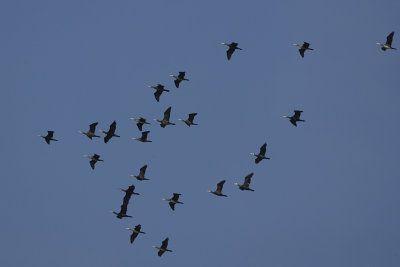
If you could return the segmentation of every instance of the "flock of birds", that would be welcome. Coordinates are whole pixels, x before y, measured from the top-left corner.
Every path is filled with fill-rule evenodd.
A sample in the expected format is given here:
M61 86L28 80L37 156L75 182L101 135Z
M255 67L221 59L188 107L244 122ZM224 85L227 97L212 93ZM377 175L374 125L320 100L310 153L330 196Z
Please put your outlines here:
M125 195L119 212L111 211L119 219L130 217L127 213L128 205L132 195L140 195L135 192L135 186L131 185L126 189L120 189ZM147 138L150 131L142 131L144 125L149 124L146 118L129 118L135 122L136 120L138 129L142 132L141 137L132 139L142 142L153 142ZM259 153L250 153L255 159L256 165L264 159L270 159L266 154L267 142L260 147ZM251 180L255 173L250 173L244 179L244 184L234 183L241 191L250 191L254 192L254 189L250 188ZM115 134L116 128L116 121L112 121L108 131L99 130L105 134L104 142L108 143L112 137L121 137ZM163 120L155 119L163 129L168 125L176 125L170 121L171 106L165 110ZM395 50L396 48L392 47L394 32L391 32L386 39L386 43L377 43L383 51L390 50ZM172 198L163 198L162 200L167 201L174 212L176 204L185 204L179 200L181 193L173 193ZM158 256L162 256L166 252L173 252L168 247L169 238L167 237L162 242L161 246L152 246L158 250ZM89 132L80 131L79 133L86 135L89 139L101 137L96 134L97 121L89 125ZM282 116L288 118L291 123L297 127L297 122L306 122L300 118L303 111L299 110L294 110L293 116ZM236 50L244 50L238 47L238 43L234 42L230 43L222 43L230 48L225 52L229 61ZM139 234L145 234L141 229L141 225L139 224L132 228L125 228L132 232L129 242L133 243ZM156 90L154 96L157 102L160 102L160 97L164 91L169 92L161 83L156 86L148 86ZM220 197L228 197L222 193L223 187L226 181L223 180L218 183L215 191L208 190L208 192ZM179 72L179 76L171 75L177 89L182 81L190 81L184 77L186 72ZM92 156L87 155L83 155L91 160L89 163L92 169L95 170L95 164L99 161L103 161L97 153ZM140 181L150 180L144 176L148 165L144 165L140 170L139 175L130 175ZM306 50L313 50L306 41L302 45L298 44L292 44L298 46L301 57L304 57ZM178 119L183 122L188 126L197 125L194 120L197 113L190 113L187 120ZM53 137L54 131L49 131L46 136L40 135L49 145L51 141L59 141Z

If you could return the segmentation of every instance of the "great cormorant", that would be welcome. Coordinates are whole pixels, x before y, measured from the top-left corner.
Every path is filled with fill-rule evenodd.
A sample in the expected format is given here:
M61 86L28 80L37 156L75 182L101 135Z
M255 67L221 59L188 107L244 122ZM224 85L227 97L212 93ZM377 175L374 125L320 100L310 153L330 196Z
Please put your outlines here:
M84 155L84 157L86 157L92 160L89 162L92 169L94 170L95 168L95 163L99 161L104 161L99 159L100 157L100 155L96 154L92 155L94 156Z
M92 139L94 137L100 137L95 134L95 130L98 123L99 122L96 122L89 125L89 131L87 132L80 131L78 132L85 135L90 139Z
M259 154L251 153L250 154L256 157L255 162L257 165L261 160L266 159L270 159L270 158L265 156L267 143L264 143L260 149L260 150Z
M155 98L157 101L158 103L160 98L160 97L163 92L164 91L169 92L169 90L165 89L164 90L164 85L159 84L156 86L147 86L156 90L156 92L154 94Z
M295 126L297 127L297 123L298 121L303 122L305 122L305 120L301 120L300 118L301 114L303 111L298 110L294 110L294 115L290 117L291 116L282 116L285 118L289 118L291 123Z
M164 128L166 127L164 126L170 125L174 125L176 124L172 123L169 121L170 117L171 107L169 107L164 113L164 115L163 120L153 119L158 122L159 122L161 127Z
M182 194L177 193L173 193L173 197L170 199L163 198L162 200L167 201L169 202L169 206L170 206L172 210L175 210L175 204L184 204L184 203L179 201L179 196Z
M140 172L138 176L134 175L129 175L133 177L134 177L138 180L142 181L144 180L148 180L150 179L143 177L145 176L146 168L147 170L147 165L144 165L144 166L140 168Z
M302 58L304 58L304 54L306 50L314 50L310 48L309 47L310 44L306 42L305 41L302 45L298 44L294 44L292 45L300 47L299 52Z
M54 132L55 131L47 131L48 133L46 136L40 135L37 136L44 138L47 144L50 144L50 141L58 141L58 140L53 138Z
M153 246L155 248L159 250L158 252L158 256L162 257L160 256L162 256L164 252L169 251L167 252L172 252L172 250L167 249L169 238L167 237L162 243L161 247Z
M179 72L179 75L178 76L172 75L168 75L171 77L175 78L174 82L177 89L178 87L179 89L179 85L181 81L186 80L184 81L189 81L189 79L186 79L185 76L185 72Z
M141 234L145 234L145 232L142 232L141 229L141 225L139 224L137 225L136 225L134 229L130 228L125 228L128 230L132 231L132 233L130 237L130 242L133 243L137 236L141 233Z
M131 139L137 140L141 142L151 142L153 141L147 140L147 136L150 131L144 131L146 132L142 132L142 136L139 138L133 138Z
M189 115L187 120L179 119L177 119L186 123L186 125L190 126L193 125L199 125L195 123L193 123L194 117L198 114L196 113L193 113L189 114Z
M142 126L145 124L151 124L147 122L145 118L140 117L139 119L134 118L130 118L130 119L135 121L138 123L136 124L139 130L142 131Z
M101 132L106 134L106 136L104 138L104 142L106 143L113 137L120 137L120 136L115 134L116 126L116 121L115 121L110 125L109 130L108 132L107 132L103 130L100 130Z
M392 32L387 36L386 43L384 44L378 42L377 44L380 45L382 50L384 51L388 49L396 50L396 48L394 48L391 46L392 44L394 33L395 32Z
M237 184L239 183L233 183L239 187L239 189L243 191L243 190L254 191L254 190L249 187L251 182L251 179L253 175L253 173L250 173L250 174L246 176L244 181L243 185Z
M227 46L230 48L226 51L227 57L227 59L230 60L232 55L234 52L234 51L238 49L239 50L244 50L238 47L237 48L238 44L239 43L234 42L230 43L232 44L226 43L222 42L224 43L220 43Z
M209 191L207 192L209 192L218 196L228 197L227 196L227 195L222 194L223 184L224 186L225 180L222 181L217 184L217 188L216 191L207 190Z

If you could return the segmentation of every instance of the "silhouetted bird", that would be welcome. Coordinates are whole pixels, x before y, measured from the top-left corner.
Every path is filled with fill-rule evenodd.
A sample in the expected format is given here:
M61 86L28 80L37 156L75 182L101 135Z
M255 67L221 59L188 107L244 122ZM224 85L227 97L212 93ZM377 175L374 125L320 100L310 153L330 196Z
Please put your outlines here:
M106 134L106 136L104 138L104 142L106 143L113 137L120 137L120 136L115 134L116 126L116 121L115 121L110 125L109 130L108 132L107 132L103 130L100 130L101 132Z
M40 135L37 136L44 138L47 144L50 144L50 141L58 141L58 140L53 138L54 132L55 131L47 131L48 133L46 136Z
M254 191L254 190L249 187L251 182L251 179L253 175L253 173L250 173L250 174L246 176L244 181L243 185L237 184L239 183L233 183L239 187L239 189L243 191L243 190Z
M142 232L141 229L141 225L139 224L137 225L136 225L134 229L130 228L125 228L128 230L132 231L132 233L130 237L130 242L133 243L136 238L137 237L139 233L144 234L146 233L144 232Z
M238 43L233 42L230 44L226 43L222 42L224 43L220 43L227 46L230 48L226 51L227 57L227 59L230 60L232 55L235 51L235 50L239 49L237 50L244 50L238 47L237 48L238 44Z
M160 84L156 85L158 86L147 86L156 90L156 92L154 94L155 98L157 101L158 103L160 98L160 97L163 91L169 92L169 90L165 89L164 90L164 86Z
M305 120L301 120L300 118L301 114L303 111L298 110L294 110L294 115L290 117L288 116L282 116L285 118L289 118L291 123L295 126L297 127L297 123L298 121L303 122L305 122Z
M217 189L218 190L214 191L209 190L207 191L218 196L228 197L227 196L227 195L222 194L223 184L224 186L225 180L222 181L217 184Z
M187 120L180 119L182 118L179 119L177 119L186 123L186 125L190 126L193 125L199 125L194 123L193 124L194 117L198 114L196 113L193 113L189 114L189 115Z
M169 205L173 211L174 209L175 211L175 204L184 204L184 203L179 201L179 196L182 194L177 193L173 193L173 197L170 199L163 198L162 200L169 201Z
M302 58L304 58L304 54L306 50L314 50L310 48L309 47L310 44L306 42L305 41L302 45L296 44L294 44L292 45L296 46L300 47L299 52Z
M95 163L99 161L104 161L99 159L101 157L97 154L92 155L94 156L84 155L84 157L86 157L92 160L89 162L92 169L94 170L95 168Z
M133 138L131 139L137 140L141 142L153 142L149 140L147 140L148 133L151 131L144 131L146 132L142 132L142 136L139 138Z
M178 76L172 75L169 76L175 78L174 82L177 89L178 87L179 89L179 85L181 81L186 80L184 81L189 81L189 80L185 78L185 72L179 72L179 75Z
M142 181L144 180L148 180L150 179L143 177L145 176L146 168L147 170L147 165L144 165L144 166L140 168L140 172L138 176L134 175L129 175L133 177L134 177L138 180Z
M378 42L377 44L380 45L382 50L385 51L388 49L395 50L397 49L391 46L392 44L394 33L395 32L392 32L387 36L386 43L384 44Z
M130 119L135 121L138 123L136 124L139 130L142 131L142 126L145 124L151 124L147 122L146 119L141 117L141 118L138 119L134 118L130 118Z
M256 157L255 162L257 165L261 160L266 159L270 159L270 158L265 156L267 143L264 143L260 149L260 150L259 154L251 153L250 154Z
M92 139L94 137L101 137L96 135L95 134L95 130L98 123L99 122L97 122L90 124L89 128L90 127L88 132L79 131L79 133L86 135L88 138Z
M162 257L160 256L162 256L164 252L169 251L167 252L172 252L172 250L167 249L169 238L166 238L162 243L161 247L153 246L155 248L159 250L158 252L158 256Z
M153 119L158 122L159 122L161 127L164 128L165 128L166 125L174 125L176 124L172 123L169 121L170 117L171 107L169 107L164 113L164 115L163 120Z

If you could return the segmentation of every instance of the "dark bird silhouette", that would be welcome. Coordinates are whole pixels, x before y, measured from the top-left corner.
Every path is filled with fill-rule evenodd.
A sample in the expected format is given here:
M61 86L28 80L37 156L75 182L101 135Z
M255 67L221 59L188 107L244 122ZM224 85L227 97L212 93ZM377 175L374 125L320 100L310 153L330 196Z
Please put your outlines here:
M164 128L166 127L164 126L171 125L175 125L175 124L170 122L169 119L170 119L171 107L169 107L164 113L164 115L163 120L153 119L158 122L159 122L161 127Z
M94 137L100 137L95 134L95 130L98 123L99 122L97 122L90 124L89 129L89 131L87 132L80 131L78 132L85 135L90 139L92 139Z
M166 89L164 89L164 85L159 84L156 86L147 86L156 90L156 92L154 94L155 98L157 101L158 102L159 102L161 94L165 91L168 92L170 91Z
M245 177L243 185L237 184L239 183L233 183L239 187L239 189L243 191L243 190L254 191L254 190L249 187L251 182L251 179L253 175L253 173L251 173Z
M147 170L147 165L144 165L144 166L140 168L140 172L138 176L134 175L129 175L133 177L134 177L138 180L142 181L144 180L148 180L150 179L143 177L145 176L146 168Z
M129 189L119 189L124 192L125 192L125 195L123 199L123 204L121 205L121 209L119 213L118 213L114 211L110 211L114 214L118 216L115 216L120 219L121 219L124 217L133 217L126 214L127 210L127 207L129 203L130 199L133 194L135 195L139 195L138 193L134 192L136 186L132 185L127 188Z
M108 132L107 132L103 130L100 130L101 132L106 134L106 136L104 138L104 142L106 143L113 137L120 137L120 136L115 134L116 126L116 121L115 121L110 125L109 130Z
M182 194L177 193L173 193L173 197L169 199L165 198L161 199L169 202L169 205L174 212L175 209L175 204L184 204L184 203L179 201L179 196Z
M139 224L137 225L136 225L134 229L130 228L125 228L128 230L132 231L132 233L130 237L130 243L133 243L137 236L141 233L141 234L145 234L145 232L142 232L141 229L141 225Z
M47 131L48 133L46 136L40 135L37 136L44 138L47 144L50 144L50 141L58 141L58 140L53 138L54 132L55 131Z
M302 42L304 43L302 45L298 44L294 44L292 45L300 47L299 52L302 58L304 58L304 54L306 50L314 50L310 48L309 49L310 44L306 42Z
M260 149L260 150L259 154L251 153L250 154L256 157L255 162L257 165L261 160L266 159L270 159L270 158L265 156L267 143L264 143Z
M230 44L226 43L222 42L224 43L220 43L227 46L230 48L226 51L227 57L227 59L230 60L232 55L235 51L236 50L244 50L238 47L237 48L238 44L239 43L233 42Z
M100 155L96 154L92 155L94 156L84 155L84 157L86 157L92 160L89 162L92 169L93 169L94 171L95 167L96 162L100 161L104 161L99 159L100 157Z
M222 194L223 184L224 186L225 180L222 181L217 184L217 189L218 190L214 191L209 190L207 191L218 196L228 197L227 196L227 195Z
M392 32L387 36L386 43L384 44L378 42L377 44L380 45L382 50L385 51L388 49L394 50L398 50L395 48L394 48L391 46L392 44L394 33L395 32Z
M153 246L155 248L159 250L158 252L158 256L162 257L160 256L162 256L164 252L169 251L167 252L172 252L172 250L167 249L168 245L169 238L167 237L162 243L161 247Z
M193 113L189 114L189 115L187 120L180 119L182 118L178 119L179 120L185 122L187 126L188 124L189 128L191 125L199 125L195 123L193 123L194 117L198 114L196 113Z
M147 122L145 118L140 117L139 119L134 118L130 118L130 119L135 121L138 123L136 124L139 130L142 131L142 126L145 124L151 124Z
M178 87L179 89L179 85L181 81L186 80L184 81L189 81L189 79L186 79L185 76L185 72L179 72L179 75L178 76L172 75L169 76L175 78L174 82L177 89Z
M303 111L298 110L294 110L294 115L290 117L288 116L282 116L285 118L289 118L291 123L295 126L297 127L297 123L298 121L303 122L305 122L305 120L301 120L300 118L301 114Z
M131 139L137 140L141 142L153 142L149 140L147 140L148 133L151 131L144 131L146 132L142 132L142 136L139 138L133 138Z

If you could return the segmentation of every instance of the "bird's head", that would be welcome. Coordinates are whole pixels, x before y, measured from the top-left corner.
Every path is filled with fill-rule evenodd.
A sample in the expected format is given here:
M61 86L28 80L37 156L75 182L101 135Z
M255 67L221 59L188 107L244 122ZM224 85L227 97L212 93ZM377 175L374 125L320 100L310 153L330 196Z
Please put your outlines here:
M250 153L250 155L255 156L256 156L255 153Z
M239 186L241 186L239 184L235 182L234 185Z
M384 45L382 43L378 42L375 44L380 45Z
M164 198L161 200L168 201L168 199Z
M211 192L213 191L209 190L206 192L213 193Z
M283 118L289 118L289 116L283 116Z
M185 121L183 119L180 118L177 120L181 121Z

